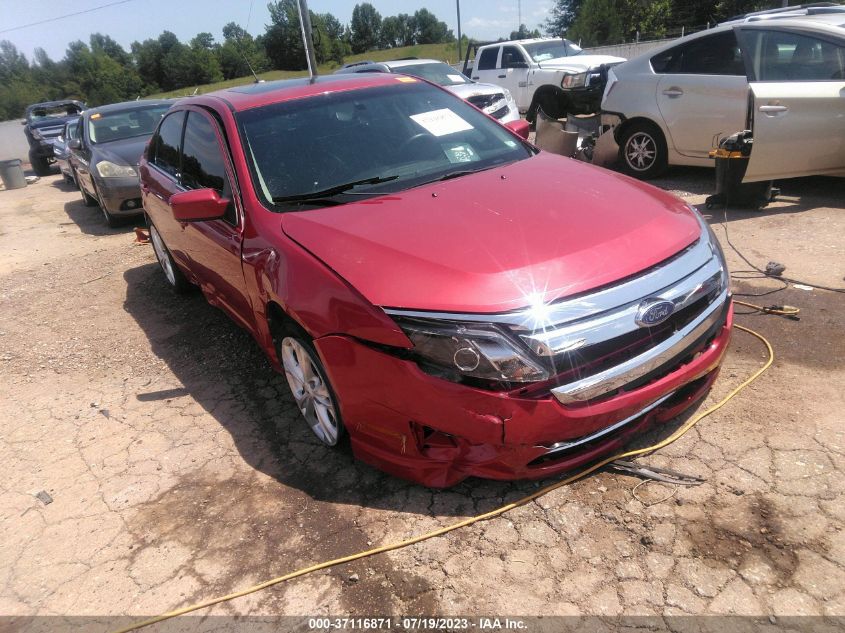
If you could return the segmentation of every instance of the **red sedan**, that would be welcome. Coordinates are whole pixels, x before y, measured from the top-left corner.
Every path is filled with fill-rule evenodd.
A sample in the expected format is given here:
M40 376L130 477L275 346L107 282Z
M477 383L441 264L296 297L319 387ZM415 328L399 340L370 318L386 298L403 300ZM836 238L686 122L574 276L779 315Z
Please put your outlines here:
M306 422L323 443L333 447L348 438L357 457L390 473L432 486L450 486L469 476L501 479L542 478L575 468L615 449L653 423L668 420L703 397L715 378L730 337L732 314L726 261L714 236L698 213L671 195L618 174L542 152L528 143L525 122L502 125L443 89L419 79L390 74L339 76L244 86L178 101L161 122L140 165L143 199L155 252L168 283L179 292L196 283L210 301L251 333L286 380Z

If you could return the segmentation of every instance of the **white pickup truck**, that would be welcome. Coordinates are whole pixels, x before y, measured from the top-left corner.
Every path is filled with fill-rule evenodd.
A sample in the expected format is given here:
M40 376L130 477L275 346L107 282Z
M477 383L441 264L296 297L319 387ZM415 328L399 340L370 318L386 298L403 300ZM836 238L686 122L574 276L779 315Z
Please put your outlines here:
M469 76L474 80L498 85L509 90L515 99L520 111L527 113L527 120L533 121L539 105L545 114L555 118L564 117L567 113L584 114L597 112L609 68L625 61L619 57L585 54L580 47L568 40L556 38L544 38L501 42L482 45L477 48L474 66ZM465 61L464 74L469 73L468 65Z

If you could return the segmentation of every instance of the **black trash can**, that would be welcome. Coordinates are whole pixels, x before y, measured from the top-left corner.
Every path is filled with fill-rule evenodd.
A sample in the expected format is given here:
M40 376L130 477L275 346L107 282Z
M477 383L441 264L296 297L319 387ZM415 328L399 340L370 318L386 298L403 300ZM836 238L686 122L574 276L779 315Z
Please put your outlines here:
M772 181L745 183L741 182L745 175L752 150L753 142L752 131L746 130L727 137L720 142L718 149L710 151L709 156L715 159L716 177L716 194L707 198L706 203L707 209L718 205L741 206L757 208L765 207L773 199L776 192L772 186Z

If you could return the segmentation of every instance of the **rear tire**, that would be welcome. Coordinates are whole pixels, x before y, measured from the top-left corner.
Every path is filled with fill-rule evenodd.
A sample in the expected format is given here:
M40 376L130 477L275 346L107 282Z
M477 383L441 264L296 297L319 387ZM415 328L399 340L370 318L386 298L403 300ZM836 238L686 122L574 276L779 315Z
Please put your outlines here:
M150 238L154 252L164 275L166 281L175 294L185 294L191 287L190 283L178 267L172 257L156 227L151 223L149 224Z
M631 124L624 129L619 139L619 158L623 171L628 175L643 180L649 180L660 176L666 171L668 164L668 154L667 145L662 132L656 125L643 121L639 121Z

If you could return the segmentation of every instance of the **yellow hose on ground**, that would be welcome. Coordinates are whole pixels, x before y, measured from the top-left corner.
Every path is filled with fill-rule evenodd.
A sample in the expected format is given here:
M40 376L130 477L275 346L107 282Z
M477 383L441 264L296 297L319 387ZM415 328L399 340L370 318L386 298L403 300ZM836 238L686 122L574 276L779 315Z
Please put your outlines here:
M321 570L378 554L403 548L491 518L497 517L511 510L524 505L556 489L579 480L616 460L640 455L658 450L672 443L680 438L702 419L718 410L754 381L771 366L774 359L773 347L764 336L752 330L735 324L735 329L749 333L761 341L766 346L768 358L764 365L712 407L696 414L665 439L651 446L624 452L604 459L573 475L545 487L523 498L482 514L462 520L442 528L398 542L381 546L300 569L241 590L162 614L118 630L113 633L125 633L204 608L245 596L283 582Z

